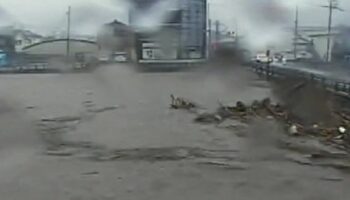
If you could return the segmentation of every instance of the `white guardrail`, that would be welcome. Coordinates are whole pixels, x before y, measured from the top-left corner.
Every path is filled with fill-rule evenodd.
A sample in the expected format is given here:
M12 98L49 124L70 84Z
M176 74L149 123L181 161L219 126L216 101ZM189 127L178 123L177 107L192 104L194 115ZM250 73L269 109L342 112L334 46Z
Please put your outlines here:
M15 66L1 67L0 69L0 73L12 73L29 72L39 72L43 71L50 70L49 67L48 63L30 63L32 64L22 65Z

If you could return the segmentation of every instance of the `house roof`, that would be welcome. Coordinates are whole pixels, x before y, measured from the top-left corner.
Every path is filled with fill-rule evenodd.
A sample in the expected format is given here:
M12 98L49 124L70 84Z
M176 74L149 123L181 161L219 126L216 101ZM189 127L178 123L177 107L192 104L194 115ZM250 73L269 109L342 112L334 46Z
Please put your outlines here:
M123 30L129 32L133 32L133 29L128 25L120 21L116 20L113 21L109 23L105 24L104 23L104 27L111 28L115 29L115 28L119 30Z
M14 33L15 31L15 35L22 34L25 39L36 38L42 38L44 37L40 35L28 30L15 30Z
M113 21L104 25L109 26L113 26L117 25L122 26L128 26L126 24L117 20L115 20Z

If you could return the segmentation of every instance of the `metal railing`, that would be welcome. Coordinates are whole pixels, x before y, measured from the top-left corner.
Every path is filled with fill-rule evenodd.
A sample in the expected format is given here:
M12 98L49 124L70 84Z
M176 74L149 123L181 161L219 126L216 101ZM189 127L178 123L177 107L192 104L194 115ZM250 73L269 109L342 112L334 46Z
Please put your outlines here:
M348 82L348 80L344 80L326 76L304 71L299 69L288 68L278 67L280 66L275 66L272 64L260 63L253 63L251 65L254 72L261 76L265 76L268 79L290 78L294 78L306 80L318 83L319 84L326 88L336 92L343 92L349 95L350 95L350 78Z

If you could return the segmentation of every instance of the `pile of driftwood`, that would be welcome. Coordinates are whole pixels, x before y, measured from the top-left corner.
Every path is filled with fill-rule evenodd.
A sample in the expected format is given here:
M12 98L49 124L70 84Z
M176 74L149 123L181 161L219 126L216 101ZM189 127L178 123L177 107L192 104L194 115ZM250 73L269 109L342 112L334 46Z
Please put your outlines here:
M233 119L248 122L255 117L261 117L274 118L279 119L288 120L288 114L282 106L278 104L272 104L269 98L264 99L260 101L257 100L252 103L253 104L247 105L239 100L234 106L224 105L220 102L218 108L215 112L209 113L204 110L199 104L184 98L171 95L171 109L178 109L187 110L198 114L194 121L201 123L219 123L228 119Z
M274 103L268 98L261 100L255 100L250 104L246 104L240 101L236 102L236 104L232 106L224 105L220 103L218 109L214 112L210 113L206 112L197 104L189 100L171 95L172 101L171 108L176 109L184 109L196 114L194 121L198 123L212 123L219 124L229 119L235 120L249 124L253 119L260 118L271 120L275 120L279 122L285 127L287 132L293 136L308 135L322 137L327 141L348 147L350 147L350 123L350 113L338 111L333 111L332 115L337 119L336 122L331 125L324 125L328 123L318 122L311 124L305 123L297 116L288 110L288 107L277 103Z

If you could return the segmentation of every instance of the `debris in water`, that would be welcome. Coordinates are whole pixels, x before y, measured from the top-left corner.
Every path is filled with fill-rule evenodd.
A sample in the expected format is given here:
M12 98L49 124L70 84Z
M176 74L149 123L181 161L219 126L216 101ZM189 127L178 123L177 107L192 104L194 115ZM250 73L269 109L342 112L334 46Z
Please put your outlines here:
M90 172L85 172L81 174L83 175L97 175L100 173L97 171L92 171Z
M345 134L347 130L345 130L347 129L341 126L338 128L338 130L340 134Z
M94 102L91 100L87 100L82 102L84 103L82 104L92 104Z
M297 152L303 154L310 155L312 159L313 158L346 158L348 155L346 151L340 150L334 147L324 144L317 140L315 140L311 138L290 138L288 142L286 141L280 141L281 148L286 149Z
M273 116L269 115L266 117L266 119L271 120L275 119L274 118Z
M121 107L118 105L114 105L116 106L110 106L99 108L95 108L89 109L90 112L97 113L101 113L109 111L115 110Z
M241 112L246 112L247 111L247 107L246 106L243 102L239 101L238 101L236 105L236 111Z
M340 160L336 160L332 161L326 161L318 163L319 166L328 167L337 168L335 169L344 170L350 170L350 162L348 162Z
M47 150L46 153L47 155L52 156L60 156L64 157L71 156L75 153L70 149L60 149L56 150Z
M207 113L201 113L203 114L199 114L194 120L195 122L202 123L218 123L222 121L222 117L221 116L217 114Z
M294 136L299 134L298 129L299 128L295 125L291 125L288 131L290 135L293 135Z
M200 164L216 166L221 167L228 169L241 170L247 170L249 168L248 164L241 162L237 161L219 160L205 160L197 162Z
M81 119L81 117L79 116L62 116L64 117L48 118L42 118L41 121L44 122L65 122L80 121Z
M201 107L195 103L191 101L180 97L176 97L172 94L170 95L171 99L171 108L176 109L183 109L188 110L193 109Z
M87 100L82 103L84 106L85 107L90 108L95 106L94 102L90 100Z
M286 154L286 159L287 159L296 163L303 165L311 165L313 164L311 160L305 156L297 154L288 154L287 156Z
M216 126L219 128L234 129L247 128L247 125L246 124L241 122L237 120L229 119L226 120Z
M339 146L341 148L350 148L350 135L347 134L347 129L350 128L350 112L337 112L332 110L332 115L340 116L340 118L331 119L333 122L318 121L315 123L307 123L290 111L287 106L272 102L268 97L262 100L254 100L250 106L238 100L235 104L225 105L219 102L219 107L215 112L211 113L206 112L204 113L195 112L197 116L193 121L200 123L219 124L228 119L236 120L244 123L248 123L258 117L271 120L276 120L284 124L288 133L293 136L314 135L312 136L322 137L327 141ZM197 107L195 104L182 98L175 97L171 94L172 102L172 108L177 109L185 109L190 110ZM293 89L298 90L304 88L304 83L296 85ZM335 120L338 124L334 123Z
M90 156L91 159L99 161L110 161L117 160L121 161L126 160L133 160L157 162L164 161L173 161L191 159L217 159L219 158L231 160L236 158L237 150L213 150L197 148L187 147L164 147L162 148L146 148L126 149L104 150L96 152Z
M27 111L28 110L31 110L36 108L36 106L26 106Z

